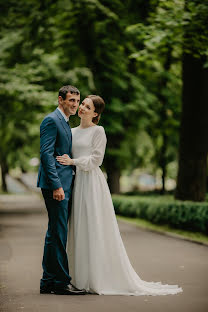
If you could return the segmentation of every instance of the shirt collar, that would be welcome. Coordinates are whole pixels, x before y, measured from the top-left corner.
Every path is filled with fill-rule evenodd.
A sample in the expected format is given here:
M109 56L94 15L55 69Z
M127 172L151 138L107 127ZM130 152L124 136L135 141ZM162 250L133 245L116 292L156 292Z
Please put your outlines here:
M58 107L57 108L60 112L64 118L67 123L69 121L69 117L67 117L63 111Z

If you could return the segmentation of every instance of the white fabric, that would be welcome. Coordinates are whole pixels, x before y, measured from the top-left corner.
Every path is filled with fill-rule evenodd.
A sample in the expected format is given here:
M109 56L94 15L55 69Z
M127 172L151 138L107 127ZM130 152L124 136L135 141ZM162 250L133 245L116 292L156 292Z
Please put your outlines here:
M77 167L74 187L73 192L73 200L69 225L68 251L70 274L72 277L72 282L79 288L84 288L88 291L94 292L101 295L161 295L176 294L183 291L176 285L164 285L160 283L148 282L141 280L131 265L121 238L109 189L105 178L100 168L104 155L106 143L106 138L104 128L100 126L94 126L84 129L78 127L72 129L73 142L72 147L72 153Z

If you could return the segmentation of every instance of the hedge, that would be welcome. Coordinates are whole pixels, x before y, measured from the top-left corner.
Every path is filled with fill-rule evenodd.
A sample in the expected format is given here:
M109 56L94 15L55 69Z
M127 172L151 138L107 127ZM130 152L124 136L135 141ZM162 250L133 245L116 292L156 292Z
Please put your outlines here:
M167 224L175 228L208 234L208 202L200 202L182 201L176 200L171 196L135 196L113 195L113 202L116 214L128 217L145 219L155 224Z

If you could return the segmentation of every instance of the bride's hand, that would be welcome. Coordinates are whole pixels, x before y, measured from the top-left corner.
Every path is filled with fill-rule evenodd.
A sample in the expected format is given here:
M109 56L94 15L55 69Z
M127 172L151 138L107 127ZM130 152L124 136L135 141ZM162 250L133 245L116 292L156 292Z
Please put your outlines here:
M73 165L73 160L66 154L65 154L61 156L57 156L56 159L60 164L65 165Z

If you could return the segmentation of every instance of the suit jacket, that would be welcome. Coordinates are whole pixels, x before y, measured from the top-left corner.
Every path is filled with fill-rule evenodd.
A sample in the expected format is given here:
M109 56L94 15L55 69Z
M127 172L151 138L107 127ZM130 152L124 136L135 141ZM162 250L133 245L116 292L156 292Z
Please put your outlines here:
M65 191L69 191L71 186L72 180L72 166L68 166L62 165L56 160L56 156L60 156L64 154L68 154L71 158L72 136L70 127L67 123L64 118L61 114L57 108L56 110L45 117L40 126L40 164L37 183L37 186L41 188L54 190L62 187Z

